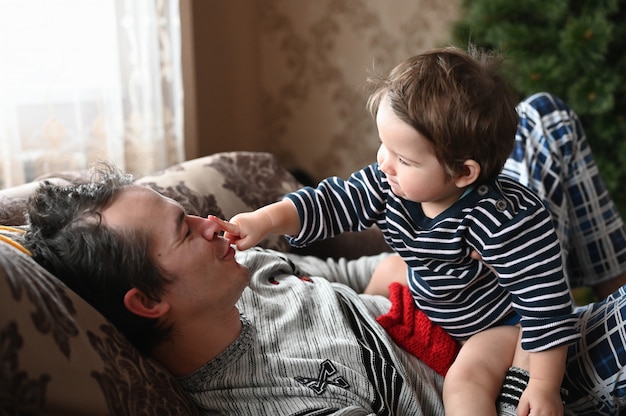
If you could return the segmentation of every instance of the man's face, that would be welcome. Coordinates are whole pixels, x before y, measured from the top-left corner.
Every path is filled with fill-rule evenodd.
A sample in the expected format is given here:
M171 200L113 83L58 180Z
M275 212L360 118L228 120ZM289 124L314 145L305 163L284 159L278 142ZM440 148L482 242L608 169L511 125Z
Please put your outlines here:
M218 319L220 315L232 313L236 303L250 280L250 273L246 268L235 261L234 251L227 240L219 236L220 231L216 224L200 217L186 215L181 205L143 186L128 186L118 193L110 204L102 213L103 225L117 229L136 229L148 237L150 256L172 282L167 284L161 301L169 304L168 322L177 323L209 316Z

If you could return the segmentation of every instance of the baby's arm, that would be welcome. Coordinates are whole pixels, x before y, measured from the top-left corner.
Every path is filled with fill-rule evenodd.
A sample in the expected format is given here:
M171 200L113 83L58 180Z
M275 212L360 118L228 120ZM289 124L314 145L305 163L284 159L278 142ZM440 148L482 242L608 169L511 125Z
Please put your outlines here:
M567 346L560 346L545 351L528 353L530 378L527 386L520 399L518 407L518 414L524 415L528 415L532 409L532 414L543 415L559 415L563 414L563 405L560 393L560 389L565 369L566 362Z
M239 250L246 250L256 245L265 237L271 233L290 235L297 235L301 229L301 224L298 212L292 202L286 199L281 201L262 207L252 212L237 214L228 222L222 220L214 216L208 216L209 220L216 222L224 232L224 237L236 245Z
M513 366L528 370L530 377L528 385L520 399L518 410L518 415L528 415L531 409L537 414L549 414L541 411L552 411L556 414L563 414L563 404L560 395L560 388L565 370L567 351L568 346L561 346L540 352L528 352L521 349L521 338L517 346ZM478 252L474 250L470 253L472 258L482 262L495 273L494 269L484 261Z

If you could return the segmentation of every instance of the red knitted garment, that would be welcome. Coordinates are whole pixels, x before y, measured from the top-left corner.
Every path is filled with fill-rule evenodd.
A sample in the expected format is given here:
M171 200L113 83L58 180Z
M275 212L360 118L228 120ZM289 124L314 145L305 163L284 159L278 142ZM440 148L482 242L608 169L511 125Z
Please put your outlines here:
M389 334L392 339L401 347L418 358L438 373L445 376L458 351L458 345L452 337L440 327L432 322L415 304L409 288L399 283L392 283L389 287L392 306L389 312L378 317L377 321Z

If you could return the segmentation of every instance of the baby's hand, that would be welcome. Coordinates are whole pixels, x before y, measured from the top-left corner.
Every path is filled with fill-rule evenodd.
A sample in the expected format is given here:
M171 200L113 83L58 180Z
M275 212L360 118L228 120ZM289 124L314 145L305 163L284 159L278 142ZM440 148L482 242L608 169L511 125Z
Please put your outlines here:
M220 218L213 215L208 215L207 219L217 224L224 233L224 238L228 239L233 245L239 238L240 232L238 225L236 223L232 223L225 221Z
M208 220L217 224L224 233L224 238L226 238L240 250L246 250L258 244L265 236L266 232L262 231L259 221L256 217L255 213L246 213L242 214L238 214L229 221L225 221L213 215L208 216Z

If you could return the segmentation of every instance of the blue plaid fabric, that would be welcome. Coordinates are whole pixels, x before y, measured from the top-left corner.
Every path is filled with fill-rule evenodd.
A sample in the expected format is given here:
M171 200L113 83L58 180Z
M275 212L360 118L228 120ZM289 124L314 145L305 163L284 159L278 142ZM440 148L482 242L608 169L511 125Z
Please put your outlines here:
M546 92L529 97L517 106L520 120L513 153L505 165L504 173L526 185L543 198L551 213L562 247L567 276L571 287L590 286L620 275L626 271L626 231L622 220L601 178L578 117L564 102ZM581 339L569 347L567 367L562 386L569 392L566 398L566 412L573 415L615 415L626 406L626 287L622 287L604 301L577 308Z
M623 221L602 180L578 116L562 101L548 93L538 93L519 103L518 112L520 119L513 152L506 164L503 173L517 180L536 192L545 202L551 213L562 247L568 280L571 287L590 286L610 279L626 272L626 231Z
M577 342L569 346L566 372L562 386L567 390L566 405L567 411L574 415L615 415L621 411L626 411L626 287L622 287L602 302L580 307L576 311L580 318L579 329L583 337Z

